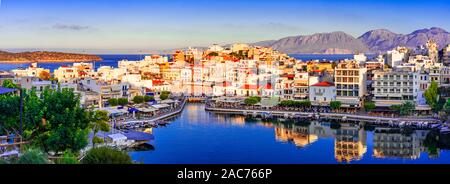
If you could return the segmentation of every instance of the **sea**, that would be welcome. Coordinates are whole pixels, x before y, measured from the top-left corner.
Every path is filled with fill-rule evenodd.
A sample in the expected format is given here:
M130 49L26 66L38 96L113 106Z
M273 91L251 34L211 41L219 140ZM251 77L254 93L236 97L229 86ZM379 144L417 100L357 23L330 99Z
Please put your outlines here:
M99 55L104 61L92 62L88 63L94 63L96 69L102 66L106 66L117 67L118 65L118 61L124 60L135 61L144 59L145 55L137 55L116 54L112 54L108 55ZM334 61L346 59L352 59L354 55L348 54L327 55L323 54L292 54L290 56L302 61L317 60L323 60ZM69 66L73 64L73 62L50 62L48 63L38 63L38 67L49 69L52 73L56 69L62 66ZM19 68L27 68L31 63L22 63L12 64L0 63L0 71L7 71ZM368 56L369 58L374 56Z

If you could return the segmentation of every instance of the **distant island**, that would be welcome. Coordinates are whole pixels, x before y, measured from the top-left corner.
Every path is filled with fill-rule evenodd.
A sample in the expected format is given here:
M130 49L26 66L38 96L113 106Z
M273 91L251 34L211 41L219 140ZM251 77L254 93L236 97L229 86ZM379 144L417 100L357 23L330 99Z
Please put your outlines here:
M33 52L27 52L15 53L0 51L0 62L5 63L18 63L41 62L77 62L98 61L102 61L101 57L95 55L81 54L70 53L56 52L41 51Z

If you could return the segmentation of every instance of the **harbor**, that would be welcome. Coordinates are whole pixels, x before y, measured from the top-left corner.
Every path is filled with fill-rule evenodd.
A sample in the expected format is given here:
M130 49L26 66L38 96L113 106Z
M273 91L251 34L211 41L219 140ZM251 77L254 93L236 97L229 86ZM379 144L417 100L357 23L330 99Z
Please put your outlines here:
M166 164L215 163L219 164L224 163L322 163L330 164L347 163L450 163L450 150L444 145L449 143L448 134L441 134L438 127L434 127L435 123L430 123L434 126L428 127L414 127L405 122L404 126L389 126L389 124L372 124L361 122L338 121L334 122L323 119L317 120L313 119L305 121L287 119L283 122L280 118L267 119L259 117L255 118L251 115L244 115L242 111L227 112L223 109L207 109L204 103L187 103L184 109L180 114L168 119L170 126L163 128L157 128L152 131L155 139L152 143L154 150L144 151L130 151L129 153L133 160L148 164ZM439 145L437 150L432 150L427 147L434 141ZM440 136L439 140L431 139L435 136Z

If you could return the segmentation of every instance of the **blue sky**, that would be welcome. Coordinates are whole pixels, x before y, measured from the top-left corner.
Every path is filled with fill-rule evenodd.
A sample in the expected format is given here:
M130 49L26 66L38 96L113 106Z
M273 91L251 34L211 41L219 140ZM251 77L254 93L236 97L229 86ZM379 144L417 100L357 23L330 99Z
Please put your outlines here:
M67 49L108 50L118 52L122 50L152 50L165 49L189 46L205 46L215 43L251 42L281 38L286 36L303 35L321 32L343 31L357 37L370 29L385 28L397 33L409 33L417 29L435 27L440 27L450 31L450 2L444 1L387 0L369 1L358 1L342 0L338 1L316 0L184 0L1 0L0 11L0 49L19 48L36 48Z

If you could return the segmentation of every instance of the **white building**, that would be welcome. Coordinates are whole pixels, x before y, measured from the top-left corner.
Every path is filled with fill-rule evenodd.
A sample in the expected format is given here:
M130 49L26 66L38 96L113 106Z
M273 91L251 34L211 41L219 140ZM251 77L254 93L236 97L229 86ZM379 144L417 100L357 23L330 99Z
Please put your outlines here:
M326 82L321 82L314 84L310 86L309 97L310 102L311 100L312 105L328 106L329 105L331 101L335 101L336 99L336 88L334 83L328 82L324 81Z
M393 68L400 65L404 62L406 55L405 53L401 52L397 51L399 50L393 49L395 50L387 51L386 57L386 61L385 59L387 65L391 66Z

